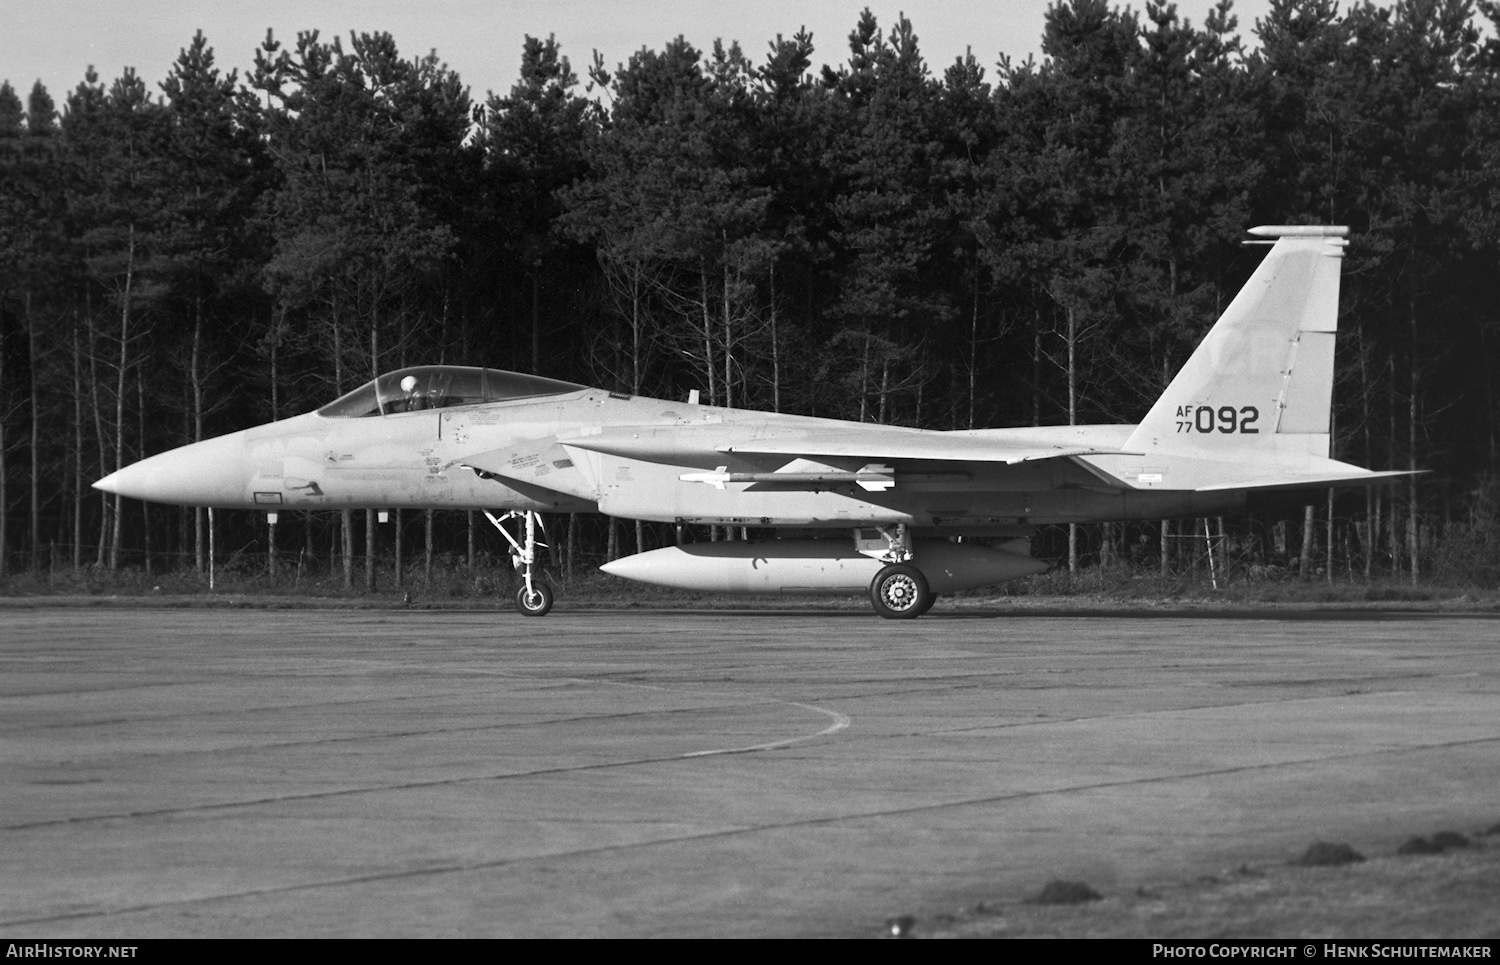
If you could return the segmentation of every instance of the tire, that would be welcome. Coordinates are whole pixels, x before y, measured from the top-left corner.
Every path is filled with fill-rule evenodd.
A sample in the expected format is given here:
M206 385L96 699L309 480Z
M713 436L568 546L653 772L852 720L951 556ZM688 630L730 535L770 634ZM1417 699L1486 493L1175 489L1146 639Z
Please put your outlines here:
M533 590L529 593L524 585L518 589L516 596L516 608L522 615L536 617L544 616L550 611L554 602L554 595L550 587L540 582L533 582Z
M935 598L931 592L924 576L916 566L908 563L893 563L880 569L872 581L870 591L872 605L877 615L887 619L913 619L926 612L931 606Z

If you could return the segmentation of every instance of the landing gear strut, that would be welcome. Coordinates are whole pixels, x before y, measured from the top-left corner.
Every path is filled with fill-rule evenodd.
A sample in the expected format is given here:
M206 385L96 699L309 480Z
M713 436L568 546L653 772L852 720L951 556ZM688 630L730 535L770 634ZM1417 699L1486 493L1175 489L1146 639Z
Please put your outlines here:
M510 511L498 518L486 510L485 515L510 544L513 564L521 572L523 585L518 589L516 596L516 608L522 615L542 617L550 611L554 602L554 595L551 587L542 580L536 549L548 545L537 540L537 531L541 528L540 515L533 511ZM524 519L523 541L519 541L507 531L502 523L513 518Z

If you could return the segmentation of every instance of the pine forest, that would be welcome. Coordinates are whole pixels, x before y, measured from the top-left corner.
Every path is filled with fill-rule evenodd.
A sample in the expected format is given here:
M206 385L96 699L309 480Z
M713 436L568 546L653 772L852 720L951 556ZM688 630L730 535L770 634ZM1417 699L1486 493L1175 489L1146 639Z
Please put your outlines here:
M425 363L491 366L637 394L739 407L937 429L1138 421L1266 251L1241 244L1254 224L1347 224L1332 456L1370 468L1428 470L1391 486L1316 494L1274 516L1091 526L1037 534L1033 551L1069 574L1116 571L1497 588L1500 576L1500 0L1403 0L1385 4L1274 0L1265 19L1241 25L1229 0L1195 24L1167 4L1059 0L1047 10L1040 57L928 64L918 43L922 24L861 16L845 38L817 38L767 23L767 36L698 49L679 37L613 65L529 36L514 86L479 100L437 54L410 57L388 33L268 35L247 69L225 70L206 36L190 36L163 78L87 75L68 92L0 83L0 576L8 580L228 577L286 585L318 578L356 590L503 563L504 545L476 514L406 511L378 529L352 513L285 514L274 531L259 513L148 506L91 489L101 475L170 447L313 409L385 371ZM673 540L672 527L580 516L550 521L558 566L567 572Z

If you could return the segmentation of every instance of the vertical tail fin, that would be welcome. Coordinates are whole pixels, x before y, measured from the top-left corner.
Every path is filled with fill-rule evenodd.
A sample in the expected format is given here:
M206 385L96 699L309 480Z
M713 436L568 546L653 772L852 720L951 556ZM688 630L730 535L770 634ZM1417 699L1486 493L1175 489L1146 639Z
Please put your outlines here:
M1250 234L1276 239L1269 253L1125 444L1126 451L1190 454L1209 458L1262 459L1291 463L1328 455L1335 337L1337 325L1341 261L1348 228L1341 226L1266 226L1251 229Z

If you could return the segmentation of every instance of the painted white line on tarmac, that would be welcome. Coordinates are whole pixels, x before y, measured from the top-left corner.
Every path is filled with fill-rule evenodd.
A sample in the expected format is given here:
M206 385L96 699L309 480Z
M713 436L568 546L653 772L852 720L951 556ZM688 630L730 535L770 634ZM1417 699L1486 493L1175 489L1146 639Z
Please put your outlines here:
M683 758L691 758L762 751L788 746L806 741L828 736L843 730L850 726L851 720L847 715L829 709L807 704L788 701L776 701L776 702L826 715L834 722L818 733L755 745L741 747L695 751L679 755Z

